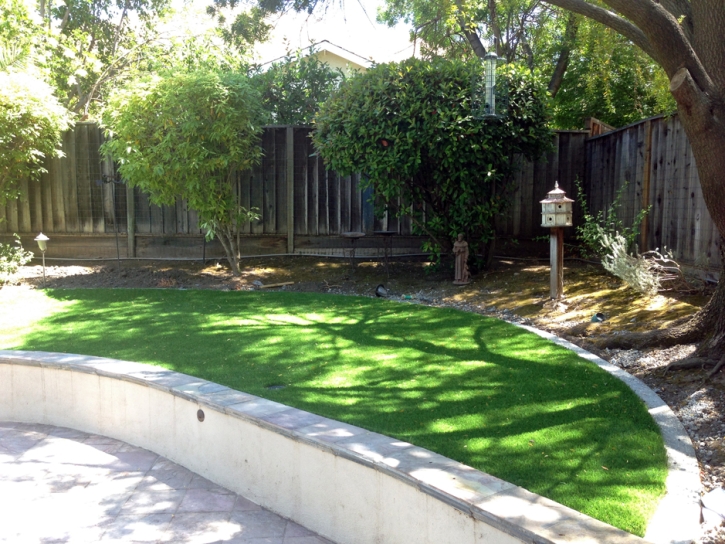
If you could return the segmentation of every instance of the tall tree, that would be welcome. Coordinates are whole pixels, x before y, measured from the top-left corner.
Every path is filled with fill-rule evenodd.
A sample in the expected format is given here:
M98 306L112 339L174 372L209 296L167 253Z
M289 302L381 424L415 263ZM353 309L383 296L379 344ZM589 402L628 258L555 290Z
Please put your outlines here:
M581 128L586 117L595 117L617 128L662 113L675 112L676 105L668 90L668 83L665 72L642 51L618 33L585 17L580 23L576 47L572 49L567 69L564 74L560 91L552 102L555 127L572 129Z
M428 235L431 239L426 248L438 255L451 249L451 242L460 233L464 233L480 264L487 265L493 253L495 219L508 205L514 168L513 156L520 153L533 161L550 145L551 137L547 122L545 89L529 70L510 65L499 70L499 77L507 82L509 96L506 115L498 119L483 119L472 116L474 96L470 80L478 70L477 64L437 58L431 61L412 59L403 62L379 65L349 80L323 105L315 121L316 127L313 137L316 147L329 166L342 174L363 172L363 185L374 187L377 201L390 213L410 216L418 233Z
M722 0L601 0L605 6L584 0L544 0L549 3L593 19L618 32L638 46L663 68L670 81L669 89L676 102L680 120L689 139L698 170L704 199L708 210L721 237L720 248L724 269L715 292L706 306L687 322L673 328L606 339L606 345L620 347L664 346L699 341L698 349L692 357L679 362L676 366L685 368L713 365L712 375L725 365L725 221L725 97L725 9Z
M281 61L274 63L265 70L259 68L253 79L253 83L261 93L263 106L269 113L274 124L293 125L311 125L316 114L320 107L340 85L345 79L344 73L338 69L334 69L314 56L314 48L306 56L289 54Z
M46 32L44 43L46 51L45 62L60 97L65 106L79 116L88 116L109 90L109 84L131 67L144 60L147 47L157 39L159 18L168 8L171 0L67 0L57 3L41 0L38 7Z
M421 41L421 50L424 55L444 55L456 58L474 55L482 59L487 52L482 40L496 44L494 52L509 62L523 62L532 69L539 65L554 66L549 75L548 89L552 96L557 93L567 66L571 49L575 46L580 17L568 16L560 10L551 8L538 0L509 0L504 2L488 0L387 0L386 9L380 13L380 19L390 25L403 20L413 26L413 38Z
M259 161L262 155L259 139L264 118L258 94L251 86L246 76L238 73L204 70L179 71L141 78L113 93L103 119L111 137L101 149L110 153L119 164L119 173L133 186L138 186L150 195L155 204L172 204L179 196L186 199L190 208L198 212L201 226L210 238L216 236L222 244L234 275L239 275L239 228L243 223L257 218L258 214L241 206L235 192L237 175Z
M402 20L414 26L414 38L420 41L423 55L443 55L453 57L484 56L486 49L482 42L496 43L496 53L508 62L524 62L532 69L540 70L548 77L548 87L555 113L553 121L556 128L582 128L585 117L596 117L617 127L644 117L674 110L674 103L661 99L667 88L661 68L631 43L605 27L578 14L549 6L541 0L387 0L387 6L381 15L381 19L391 24Z
M60 155L61 132L69 127L69 115L59 102L52 87L44 80L44 72L37 67L38 53L38 39L43 32L22 0L10 0L0 5L0 206L7 200L18 197L18 184L23 180L36 181L44 171L45 158Z

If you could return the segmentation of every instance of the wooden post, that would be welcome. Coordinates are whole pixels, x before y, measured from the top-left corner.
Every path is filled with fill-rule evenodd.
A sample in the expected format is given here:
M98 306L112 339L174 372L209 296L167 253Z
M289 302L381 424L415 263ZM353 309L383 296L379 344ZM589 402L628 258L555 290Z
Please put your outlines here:
M295 203L294 194L294 132L293 127L289 126L286 129L286 158L287 198L287 253L294 254L294 227L295 229L294 212Z
M136 228L134 188L127 183L125 184L126 190L126 201L127 223L127 257L132 258L136 257L135 234ZM112 189L116 189L112 185Z
M560 300L563 296L563 228L557 227L550 230L550 264L551 268L550 277L550 293L551 299Z

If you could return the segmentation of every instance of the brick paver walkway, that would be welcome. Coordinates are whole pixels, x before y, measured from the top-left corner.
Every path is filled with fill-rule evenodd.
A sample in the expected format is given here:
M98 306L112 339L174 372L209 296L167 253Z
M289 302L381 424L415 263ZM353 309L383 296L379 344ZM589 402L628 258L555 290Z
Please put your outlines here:
M55 426L0 422L0 541L14 544L37 543L86 543L107 542L257 544L332 544L298 524L281 517L238 495L152 452L109 438Z

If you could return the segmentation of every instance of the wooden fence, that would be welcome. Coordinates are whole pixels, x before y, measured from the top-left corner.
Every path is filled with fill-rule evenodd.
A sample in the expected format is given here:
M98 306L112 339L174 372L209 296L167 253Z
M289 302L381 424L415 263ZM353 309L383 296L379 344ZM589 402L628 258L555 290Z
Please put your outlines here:
M582 179L591 212L607 209L619 189L623 187L621 215L628 225L643 206L653 206L643 226L641 249L669 248L681 263L715 272L719 271L718 252L719 236L704 205L690 145L676 116L655 118L590 138L588 131L560 131L555 133L551 152L534 163L520 160L512 190L510 211L496 220L499 234L524 240L549 233L540 226L540 202L557 182L574 199L576 178ZM113 164L98 153L103 136L96 123L79 123L63 137L64 158L51 159L40 183L22 183L20 198L0 209L0 241L6 241L11 233L19 232L27 244L40 230L54 238L48 256L81 258L120 257L172 258L222 255L219 246L204 244L195 212L181 199L171 206L155 206L144 193L114 182ZM374 217L371 191L361 191L358 176L343 176L327 170L312 146L307 127L267 126L262 137L263 159L258 168L238 174L237 193L243 206L259 208L261 218L244 226L242 249L245 254L313 253L338 254L350 243L339 235L352 230L369 234L356 245L363 252L378 252L383 243L374 231L394 231L393 250L399 253L419 251L421 239L412 235L410 218ZM581 212L575 204L575 225L581 221Z
M221 253L221 247L213 243L205 247L196 212L180 197L174 205L157 206L150 201L147 194L117 182L112 162L101 156L99 148L104 136L96 123L78 123L73 130L64 134L63 145L64 157L50 160L40 183L22 183L20 198L0 209L0 237L5 241L10 233L20 233L24 240L41 231L53 237L54 243L49 245L48 256L84 258L112 257L116 255L115 238L120 235L123 257L167 258L197 256L207 249L210 256ZM243 250L249 254L290 253L338 253L350 243L339 236L344 232L361 231L373 236L355 243L359 251L379 249L383 240L373 235L375 231L392 231L397 234L391 242L395 251L419 251L420 239L411 235L410 219L388 216L376 219L370 196L372 191L359 189L359 175L343 176L326 169L312 146L308 127L266 127L262 137L263 159L256 168L238 174L236 192L242 205L259 209L260 219L243 225Z
M644 251L657 248L671 250L678 262L710 272L713 276L720 270L719 253L720 236L705 206L696 166L688 139L677 116L659 116L586 140L586 174L584 178L584 188L592 211L606 210L614 200L618 191L622 191L621 204L618 214L630 226L638 210L652 206L641 227L640 246Z
M220 245L204 245L196 213L180 198L172 205L157 206L151 203L147 194L117 182L112 162L100 155L99 148L104 136L96 123L78 123L63 139L64 157L50 160L40 183L22 183L20 198L0 209L0 239L7 240L9 234L19 232L26 243L40 231L53 237L47 254L52 257L97 258L114 256L157 258L197 257L207 250L209 256L221 255ZM395 234L389 242L396 253L419 252L422 239L412 235L411 219L387 215L375 218L371 191L359 189L359 175L343 176L326 169L312 145L309 127L267 126L262 136L263 158L259 166L237 175L237 193L242 205L259 209L261 219L243 225L242 251L247 254L307 253L338 254L351 243L340 234L353 231L363 231L368 235L356 243L356 251L378 253L384 242L374 231L391 231ZM521 162L513 188L511 213L498 219L501 234L527 238L546 233L540 226L538 199L552 188L557 179L566 191L573 186L573 180L584 173L583 152L585 132L564 132L555 134L553 151L536 163Z

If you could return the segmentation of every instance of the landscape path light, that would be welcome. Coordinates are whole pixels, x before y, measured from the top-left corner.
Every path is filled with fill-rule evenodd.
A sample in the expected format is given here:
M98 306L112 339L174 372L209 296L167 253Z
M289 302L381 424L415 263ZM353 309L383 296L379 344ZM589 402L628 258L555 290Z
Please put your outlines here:
M551 299L558 300L563 297L563 228L572 226L572 206L573 200L566 197L564 192L556 181L554 189L547 194L547 198L541 201L542 207L542 227L550 228L550 261L551 265L550 290Z
M47 248L47 243L49 240L49 238L41 232L34 240L38 243L39 248L42 253L43 280L43 286L45 289L46 283L45 255Z

